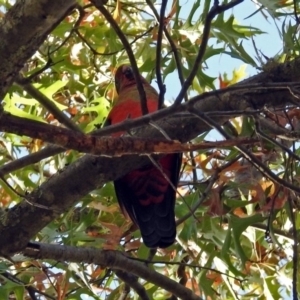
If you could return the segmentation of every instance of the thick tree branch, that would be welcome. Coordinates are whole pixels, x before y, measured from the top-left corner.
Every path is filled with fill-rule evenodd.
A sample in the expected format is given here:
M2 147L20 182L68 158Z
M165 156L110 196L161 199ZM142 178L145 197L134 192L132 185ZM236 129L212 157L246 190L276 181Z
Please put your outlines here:
M141 154L164 153L174 153L223 147L230 147L243 144L252 144L258 142L258 139L244 138L213 142L205 142L193 144L183 144L178 141L159 139L155 139L143 138L143 133L138 133L141 138L135 137L121 137L117 138L109 137L100 137L92 135L86 135L82 133L51 125L10 115L10 114L3 113L0 117L0 130L7 132L39 139L62 147L66 149L71 149L86 153L113 157L120 156L127 154ZM180 116L175 116L173 117L177 120ZM186 116L190 119L192 117Z
M133 120L128 119L121 123L94 131L93 134L102 136L122 131L129 131L134 128L154 122L178 112L187 112L192 109L196 109L200 112L221 116L225 115L229 117L235 117L244 113L249 115L248 112L254 109L261 109L266 105L270 105L282 107L289 103L295 103L295 97L290 91L292 87L300 90L300 85L298 80L300 80L300 73L296 70L292 82L285 82L285 77L279 76L273 79L268 76L264 73L254 76L240 83L234 85L227 88L204 93L198 96L191 98L187 103L180 105L173 105L155 112ZM276 67L276 72L283 72L278 65L278 71ZM300 69L300 58L297 63ZM233 111L238 111L237 115ZM280 77L283 79L281 83ZM271 69L270 73L274 71Z
M76 5L76 0L62 0L54 1L50 0L28 1L18 0L10 10L5 15L0 24L0 63L1 67L0 72L0 101L25 63L35 52L43 42L47 36L70 12Z
M37 259L39 258L48 259L52 259L58 261L69 261L81 263L81 262L92 263L114 269L126 271L130 270L131 273L168 291L182 299L201 300L199 296L195 295L191 290L164 276L157 272L156 272L149 268L144 264L127 258L123 253L118 251L104 250L89 248L80 248L69 246L63 246L50 244L34 243L30 243L28 247L23 251L24 255Z

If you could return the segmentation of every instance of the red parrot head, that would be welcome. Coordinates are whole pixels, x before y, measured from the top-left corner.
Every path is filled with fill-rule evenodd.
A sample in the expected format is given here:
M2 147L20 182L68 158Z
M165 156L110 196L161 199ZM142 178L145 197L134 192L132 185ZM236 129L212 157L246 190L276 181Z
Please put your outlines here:
M134 76L133 70L132 70L131 66L127 65L122 65L120 66L119 66L115 74L115 85L117 93L119 94L129 87L135 87L136 89L136 80ZM148 83L144 77L140 75L141 80L143 84L148 84Z

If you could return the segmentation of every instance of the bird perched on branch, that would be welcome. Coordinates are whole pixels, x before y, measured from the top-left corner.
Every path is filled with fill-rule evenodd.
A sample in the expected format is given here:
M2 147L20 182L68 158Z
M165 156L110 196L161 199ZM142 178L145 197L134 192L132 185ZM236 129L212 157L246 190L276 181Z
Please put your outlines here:
M174 212L176 193L175 189L178 183L182 154L168 154L158 160L157 167L150 160L147 165L132 171L126 175L114 181L115 189L119 204L123 212L128 214L134 223L136 223L140 229L143 240L146 246L150 248L165 248L169 246L174 242L176 235L175 212ZM133 119L142 116L140 98L134 75L130 66L126 65L121 65L117 70L115 74L115 84L118 95L118 97L114 106L107 117L107 123L111 125L121 122L129 117ZM144 77L140 76L143 85L147 100L148 113L150 113L158 110L158 94L154 88L148 83Z

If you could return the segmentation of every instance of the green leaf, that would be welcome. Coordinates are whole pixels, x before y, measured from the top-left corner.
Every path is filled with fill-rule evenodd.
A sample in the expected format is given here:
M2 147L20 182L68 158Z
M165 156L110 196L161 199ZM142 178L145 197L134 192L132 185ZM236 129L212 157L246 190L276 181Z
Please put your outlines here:
M36 114L32 114L25 111L23 107L23 105L33 107L37 105L38 103L35 99L30 100L26 98L22 97L21 97L15 94L11 97L7 94L4 99L4 110L9 113L16 116L41 122L45 122L45 120L41 117L37 116Z
M225 261L228 267L228 270L237 276L243 276L243 273L238 270L233 264L231 261L230 254L230 250L232 238L231 233L231 229L229 226L227 233L226 238L224 242L223 246L220 253L220 257Z
M24 298L25 287L23 286L16 286L13 290L13 291L15 295L17 300L23 300Z
M243 248L242 248L240 239L242 234L247 228L249 226L254 225L252 224L263 222L266 218L259 214L255 214L255 215L248 217L240 218L234 215L230 215L229 218L229 225L232 231L232 234L235 248L236 252L239 256L243 265L245 264L245 263L248 259Z
M108 113L110 105L109 101L104 97L99 97L90 102L91 106L83 108L83 112L85 113L92 112L96 112L97 116L94 120L87 125L85 129L85 132L89 132L95 129L97 125L102 124Z
M187 29L191 27L192 25L192 21L195 13L198 9L200 5L200 0L196 0L196 1L193 5L190 11L185 23L182 27L183 29Z
M53 100L52 96L59 90L64 87L68 84L68 81L64 81L58 80L56 82L51 85L46 87L42 86L39 84L34 84L34 85L36 88L53 102L54 102L57 107L61 110L68 108L68 107L57 102Z
M1 276L6 282L6 283L0 286L0 295L7 295L7 297L5 298L0 298L3 299L9 299L9 294L13 292L17 300L23 300L24 296L24 290L25 290L24 286L22 286L12 281L8 280L0 274L0 278Z
M264 279L265 283L264 286L265 296L269 299L281 299L282 297L283 296L279 293L279 289L283 286L282 285L278 283L278 276L276 275L274 276L269 276Z

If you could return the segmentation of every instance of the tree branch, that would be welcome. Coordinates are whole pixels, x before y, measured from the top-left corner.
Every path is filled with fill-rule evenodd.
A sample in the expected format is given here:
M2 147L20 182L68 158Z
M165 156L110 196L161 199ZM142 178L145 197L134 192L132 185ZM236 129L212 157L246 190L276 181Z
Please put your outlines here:
M35 52L43 42L47 36L72 10L76 5L76 0L65 0L53 1L49 0L29 1L18 0L10 10L5 15L0 24L0 63L1 67L0 72L0 101L25 63Z
M114 273L116 273L116 275L137 293L141 299L142 300L150 300L150 299L147 294L145 289L138 281L138 277L131 274L123 271L122 270L118 270ZM125 297L124 299L126 299Z
M171 36L166 27L166 26L163 27L164 33L171 47L175 62L176 62L176 66L180 83L182 87L184 83L184 77L182 69L182 65L178 52L176 45L173 40ZM151 9L157 21L158 23L160 19L160 17L155 8L152 1L150 0L146 0L146 2ZM189 101L188 100L187 94L184 95L185 101Z
M29 244L24 251L23 254L29 257L35 258L51 259L59 261L69 261L81 263L81 262L92 263L114 269L125 271L130 270L131 273L168 291L182 299L201 300L202 298L194 294L191 290L164 276L159 273L154 271L146 266L142 263L127 258L122 252L109 250L104 250L89 248L81 248L70 246L64 246L38 243L34 242Z
M157 82L159 89L159 94L158 107L159 109L163 107L164 100L164 96L166 91L166 88L163 82L161 74L161 56L162 44L163 32L165 25L164 26L165 18L165 12L167 4L167 1L162 1L161 5L161 9L159 19L159 25L157 38L156 53L156 67L155 65L156 70L156 74Z
M122 43L127 53L130 63L135 79L137 87L140 97L141 105L141 109L144 115L148 113L147 102L146 96L142 82L140 77L139 72L135 58L133 52L127 39L117 23L113 18L109 12L104 6L102 0L91 0L91 1L99 11L103 14L106 19L110 24L115 31Z
M300 187L297 186L290 183L290 182L283 179L274 174L270 169L266 166L253 154L244 147L242 146L238 146L238 145L234 147L240 151L247 160L265 176L275 182L284 187L286 187L295 192L300 193ZM226 131L221 128L218 124L218 123L213 120L202 114L197 113L198 116L213 128L219 131L226 139L230 139L231 137L226 132Z
M155 139L143 138L144 134L139 129L138 137L100 137L92 135L86 135L82 133L32 120L22 118L3 113L0 117L0 127L1 131L23 135L42 140L62 147L66 149L71 149L86 153L113 157L131 154L173 153L223 147L230 147L243 144L252 144L258 142L258 139L244 138L238 138L226 141L204 142L193 144L182 144L178 141L159 139ZM175 114L174 118L179 118Z
M65 149L61 147L53 145L50 145L39 151L20 158L14 161L8 163L4 165L0 166L0 177L2 177L7 174L17 170L25 167L29 165L34 164L48 157L53 156L60 153L65 151Z
M197 73L205 53L207 44L208 42L210 31L211 23L215 16L243 2L243 0L233 0L227 4L221 5L215 4L219 2L218 1L214 1L216 2L207 15L205 20L204 29L203 33L202 40L194 65L188 77L185 81L180 92L179 93L174 102L174 105L177 105L181 103L188 89L191 85L193 80Z
M72 129L76 131L81 132L81 129L69 118L56 106L54 102L49 99L48 97L43 94L37 89L25 78L21 75L19 73L19 75L16 79L16 83L26 91L36 100L50 112L59 122L67 127L67 128Z

